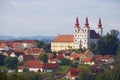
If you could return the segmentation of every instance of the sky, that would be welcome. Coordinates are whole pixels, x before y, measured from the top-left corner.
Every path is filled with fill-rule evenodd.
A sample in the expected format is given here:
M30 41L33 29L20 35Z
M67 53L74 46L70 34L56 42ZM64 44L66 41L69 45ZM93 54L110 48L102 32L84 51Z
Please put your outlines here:
M116 29L120 31L120 0L0 0L0 35L15 36L35 36L39 35L44 36L55 36L59 34L73 34L73 31L76 18L77 16L79 19L80 27L83 27L85 22L86 16L87 16L89 21L89 25L91 29L96 29L96 28L98 24L98 20L100 17L102 21L102 25L104 34L105 34L111 30L114 29Z

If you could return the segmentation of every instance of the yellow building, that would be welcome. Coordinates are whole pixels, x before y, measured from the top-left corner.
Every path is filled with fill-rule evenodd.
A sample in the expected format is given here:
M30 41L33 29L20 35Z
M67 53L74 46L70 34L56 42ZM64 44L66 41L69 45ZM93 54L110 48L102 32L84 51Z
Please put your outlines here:
M74 36L72 35L58 35L51 43L51 49L53 53L54 51L57 52L63 50L73 49L74 47Z

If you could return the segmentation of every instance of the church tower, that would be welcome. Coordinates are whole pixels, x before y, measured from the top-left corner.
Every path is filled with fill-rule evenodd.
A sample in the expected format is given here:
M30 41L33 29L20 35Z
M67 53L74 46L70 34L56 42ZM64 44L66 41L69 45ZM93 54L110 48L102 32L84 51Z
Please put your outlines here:
M103 30L101 22L101 18L99 18L99 20L97 30L96 32L101 36L103 35Z
M83 40L84 44L84 48L86 48L86 49L90 47L89 43L90 44L89 42L90 38L90 27L89 26L88 17L86 17L84 29L83 28L84 32L84 42Z
M78 36L80 28L79 23L78 17L76 17L76 20L74 28L74 45L75 49L79 49L79 42L78 38L80 38Z

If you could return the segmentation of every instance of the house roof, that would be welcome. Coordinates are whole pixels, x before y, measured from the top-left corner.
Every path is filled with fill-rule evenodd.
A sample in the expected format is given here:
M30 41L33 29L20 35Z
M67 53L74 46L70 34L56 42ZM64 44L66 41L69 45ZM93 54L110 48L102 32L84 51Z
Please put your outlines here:
M72 35L59 35L51 42L74 42L74 36Z
M42 67L42 68L47 69L58 69L59 67L59 65L57 64L48 63L44 63Z
M90 30L90 38L93 39L97 39L101 36L93 30Z
M99 54L93 56L95 57L93 58L98 59L102 59L102 55L97 55Z
M28 55L24 54L23 57L25 59L30 59L30 60L34 59L34 56L32 55Z
M43 64L43 62L39 60L29 60L25 62L24 65L25 67L34 68L42 68Z
M108 55L105 55L104 54L103 59L108 59L112 56Z
M61 59L59 58L64 58L64 54L65 53L56 55L56 58Z
M79 72L80 72L80 68L71 68L67 70L67 74L69 71L71 74L71 76L78 76Z
M28 49L25 51L28 53L39 53L43 51L43 49L41 48L32 47Z
M24 66L18 66L19 71L20 70L23 70L24 68Z
M85 58L81 61L86 62L90 62L91 60L91 58L86 58L88 57Z
M53 54L52 53L48 53L47 56L50 61L53 57Z
M82 54L87 55L90 53L93 53L88 49Z
M82 54L77 53L73 53L70 55L70 59L71 58L74 60L78 59Z
M33 44L37 42L33 40L32 40L23 40L22 43L32 43Z

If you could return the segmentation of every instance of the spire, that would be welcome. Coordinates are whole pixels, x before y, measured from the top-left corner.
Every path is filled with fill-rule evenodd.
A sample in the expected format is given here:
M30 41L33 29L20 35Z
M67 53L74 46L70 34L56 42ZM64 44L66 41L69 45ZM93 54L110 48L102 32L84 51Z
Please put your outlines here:
M79 21L77 16L76 19L75 27L80 28L79 25Z
M86 17L85 26L86 27L88 28L89 27L88 18L89 17Z
M102 28L101 19L100 17L99 19L98 28Z

